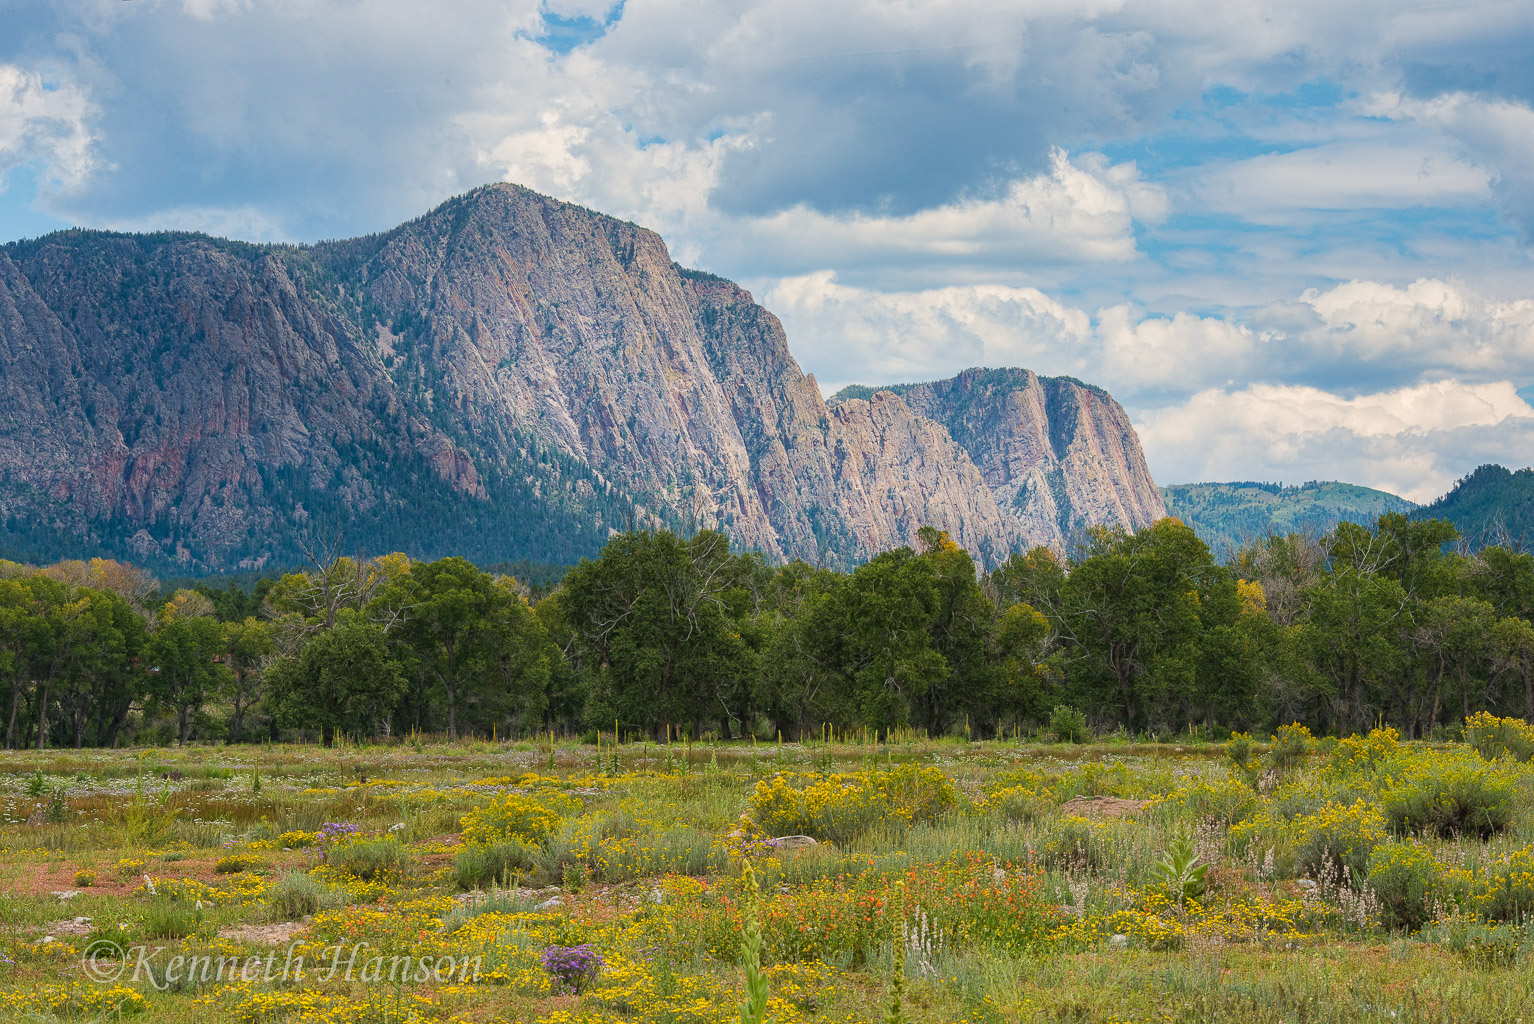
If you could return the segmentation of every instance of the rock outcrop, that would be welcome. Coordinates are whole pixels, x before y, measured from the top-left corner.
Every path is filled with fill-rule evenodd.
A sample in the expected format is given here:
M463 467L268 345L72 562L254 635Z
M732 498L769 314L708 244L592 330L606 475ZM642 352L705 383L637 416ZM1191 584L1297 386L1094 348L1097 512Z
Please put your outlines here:
M655 233L505 184L478 189L384 235L313 246L254 246L188 234L130 235L72 230L0 248L0 554L44 560L88 551L196 569L270 566L292 561L302 537L340 532L354 549L564 562L595 551L610 532L634 525L717 527L769 556L846 564L911 540L922 524L940 526L987 561L1033 543L1060 544L1091 522L1137 527L1164 513L1125 412L1101 390L1020 370L969 371L950 381L841 395L828 403L791 357L781 324L734 283L676 266Z
M1029 538L1051 537L1054 544L1080 536L1088 525L1109 524L1137 530L1167 515L1161 495L1149 472L1139 441L1125 410L1104 391L1069 378L1046 378L1024 369L970 369L950 380L896 388L914 413L943 424L973 460L1001 507L1020 520L1022 533Z

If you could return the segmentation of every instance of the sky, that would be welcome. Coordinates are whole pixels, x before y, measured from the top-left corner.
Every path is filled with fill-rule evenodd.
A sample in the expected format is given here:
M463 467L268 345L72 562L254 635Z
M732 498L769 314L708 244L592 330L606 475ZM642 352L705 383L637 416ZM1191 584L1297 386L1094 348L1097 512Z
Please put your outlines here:
M526 0L424 4L416 0L0 0L0 241L77 225L125 230L188 229L258 241L311 241L384 230L486 181L507 180L657 229L679 262L738 280L783 320L792 352L823 388L939 379L971 366L1018 366L1105 386L1131 413L1156 481L1342 479L1429 501L1483 462L1525 467L1534 448L1534 40L1534 3L1335 0L1144 2L1105 0Z

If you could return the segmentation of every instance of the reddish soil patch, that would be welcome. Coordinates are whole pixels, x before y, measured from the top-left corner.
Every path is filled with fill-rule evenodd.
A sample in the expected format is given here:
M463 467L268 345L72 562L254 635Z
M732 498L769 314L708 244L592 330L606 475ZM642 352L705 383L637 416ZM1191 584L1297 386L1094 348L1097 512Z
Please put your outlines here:
M1061 805L1061 811L1066 814L1084 817L1119 818L1130 816L1139 812L1145 807L1147 801L1107 796L1086 797L1078 796L1067 801Z
M450 862L457 851L453 850L447 852L423 854L417 854L417 863L428 868L436 868ZM455 847L461 845L462 832L433 837L412 845L419 846L431 846L442 845Z
M75 886L75 872L86 865L69 859L58 863L20 864L18 875L0 882L0 890L15 894L47 895L58 892L77 891L82 895L124 896L144 885L144 872L157 879L177 880L190 878L213 885L235 876L216 872L213 865L225 854L220 852L215 855L190 857L181 860L162 863L156 858L143 858L146 867L138 874L125 878L118 875L113 865L102 861L94 867L96 878L94 884L88 887ZM274 869L301 865L302 858L261 855ZM67 905L71 900L63 900L60 905Z

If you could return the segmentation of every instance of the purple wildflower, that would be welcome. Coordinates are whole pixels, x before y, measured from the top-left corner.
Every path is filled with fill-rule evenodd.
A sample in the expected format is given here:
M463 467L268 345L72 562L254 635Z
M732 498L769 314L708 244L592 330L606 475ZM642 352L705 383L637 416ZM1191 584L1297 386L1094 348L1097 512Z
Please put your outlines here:
M541 958L542 966L554 979L562 991L578 994L599 975L605 963L601 954L588 943L575 946L551 946L544 951Z
M343 837L357 834L360 830L356 825L344 822L326 822L321 827L318 833L318 840L322 843L332 842Z

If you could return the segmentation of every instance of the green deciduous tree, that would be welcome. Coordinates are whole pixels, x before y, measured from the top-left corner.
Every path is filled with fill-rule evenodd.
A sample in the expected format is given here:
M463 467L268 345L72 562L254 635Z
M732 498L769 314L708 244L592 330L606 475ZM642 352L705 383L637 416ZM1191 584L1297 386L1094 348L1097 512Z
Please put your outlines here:
M154 629L147 646L146 657L150 665L149 694L153 707L169 710L175 716L178 742L184 745L188 740L193 722L211 693L228 685L230 670L217 660L224 650L224 634L220 623L207 616L171 615Z
M546 689L555 652L537 615L509 578L494 579L467 561L456 557L412 565L408 571L398 573L370 606L385 610L396 622L390 634L403 646L416 677L435 686L443 701L449 738L457 739L461 722L485 726L538 716L547 700Z
M658 531L637 531L615 536L597 559L584 561L569 572L562 587L561 606L593 679L588 715L594 725L618 719L620 724L658 734L680 725L700 730L706 720L719 721L726 730L749 714L749 690L756 673L756 653L742 633L754 599L749 583L760 578L758 560L734 555L724 534L706 530L688 539Z
M259 700L263 666L275 654L276 646L271 625L252 616L240 621L226 622L224 626L224 652L229 672L225 694L229 702L231 711L228 725L230 742L239 742L244 739L245 719L251 707Z
M289 727L318 728L324 745L331 745L337 732L367 733L388 714L405 689L405 680L393 647L383 628L352 611L340 612L333 627L315 632L296 658L279 658L267 668L265 680L269 699L278 721Z

